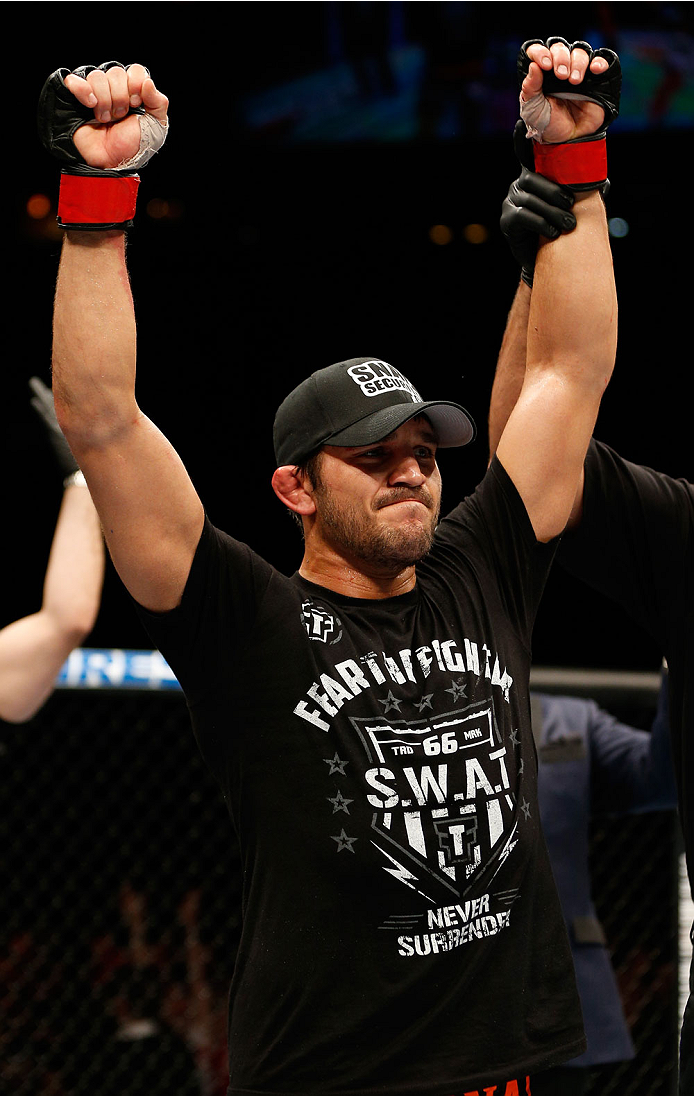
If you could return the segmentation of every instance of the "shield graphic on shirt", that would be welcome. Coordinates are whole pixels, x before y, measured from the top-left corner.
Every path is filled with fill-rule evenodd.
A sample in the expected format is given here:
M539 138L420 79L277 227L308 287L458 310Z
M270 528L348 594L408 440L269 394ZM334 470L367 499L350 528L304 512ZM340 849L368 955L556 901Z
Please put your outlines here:
M379 717L350 719L362 742L367 763L364 779L367 800L372 809L372 842L384 855L384 870L411 888L419 879L418 890L435 888L440 896L463 895L475 884L477 874L484 869L487 884L514 847L516 830L515 758L499 740L490 703L486 702L412 721Z

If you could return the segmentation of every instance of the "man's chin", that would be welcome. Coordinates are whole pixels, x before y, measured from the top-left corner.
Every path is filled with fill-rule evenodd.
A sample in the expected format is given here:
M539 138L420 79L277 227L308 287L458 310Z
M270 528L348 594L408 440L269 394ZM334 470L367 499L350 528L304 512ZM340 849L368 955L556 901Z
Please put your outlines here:
M390 571L398 571L413 565L426 556L432 545L437 515L429 508L411 500L382 508L367 521L357 520L349 514L344 514L331 507L329 500L322 505L323 535L340 553L353 560L356 567L362 564Z
M426 525L420 522L407 522L389 531L389 535L381 539L376 550L377 554L383 563L398 567L412 566L425 557L430 550L433 542L433 529L430 521Z

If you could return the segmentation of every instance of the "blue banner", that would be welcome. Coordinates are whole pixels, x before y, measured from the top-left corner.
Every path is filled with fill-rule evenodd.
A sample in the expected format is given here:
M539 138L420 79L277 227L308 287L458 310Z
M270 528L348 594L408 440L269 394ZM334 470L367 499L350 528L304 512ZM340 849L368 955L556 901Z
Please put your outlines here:
M138 650L77 648L73 650L61 669L56 682L56 688L115 689L135 690L180 691L180 686L171 669L160 653L155 650Z

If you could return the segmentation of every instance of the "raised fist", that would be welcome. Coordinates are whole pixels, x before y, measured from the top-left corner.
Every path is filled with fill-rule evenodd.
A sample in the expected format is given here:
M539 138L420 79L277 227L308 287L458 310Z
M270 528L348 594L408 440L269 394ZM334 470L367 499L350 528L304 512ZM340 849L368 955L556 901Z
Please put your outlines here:
M544 43L536 39L525 43L519 54L518 69L521 82L521 115L526 123L530 135L546 143L560 143L576 141L606 128L617 117L621 76L618 57L609 49L592 50L588 42L568 43L565 39L554 37Z
M45 83L39 103L39 128L43 145L69 169L90 168L102 171L137 171L162 144L166 134L168 99L158 91L146 68L138 63L125 67L117 62L108 62L98 67L84 66L72 72L64 68L56 70Z

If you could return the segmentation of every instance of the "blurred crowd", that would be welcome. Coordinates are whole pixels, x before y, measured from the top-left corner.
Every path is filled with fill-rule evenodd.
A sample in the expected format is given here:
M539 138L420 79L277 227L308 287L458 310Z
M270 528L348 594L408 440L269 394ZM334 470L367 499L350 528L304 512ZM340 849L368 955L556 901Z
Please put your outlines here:
M225 1096L228 1076L226 1040L226 981L215 977L211 948L200 938L200 890L188 890L179 906L176 925L156 939L150 931L145 894L124 881L119 894L120 924L90 939L77 970L74 957L49 954L28 930L15 933L0 955L0 1095L5 1096L139 1096L175 1093L179 1096Z

